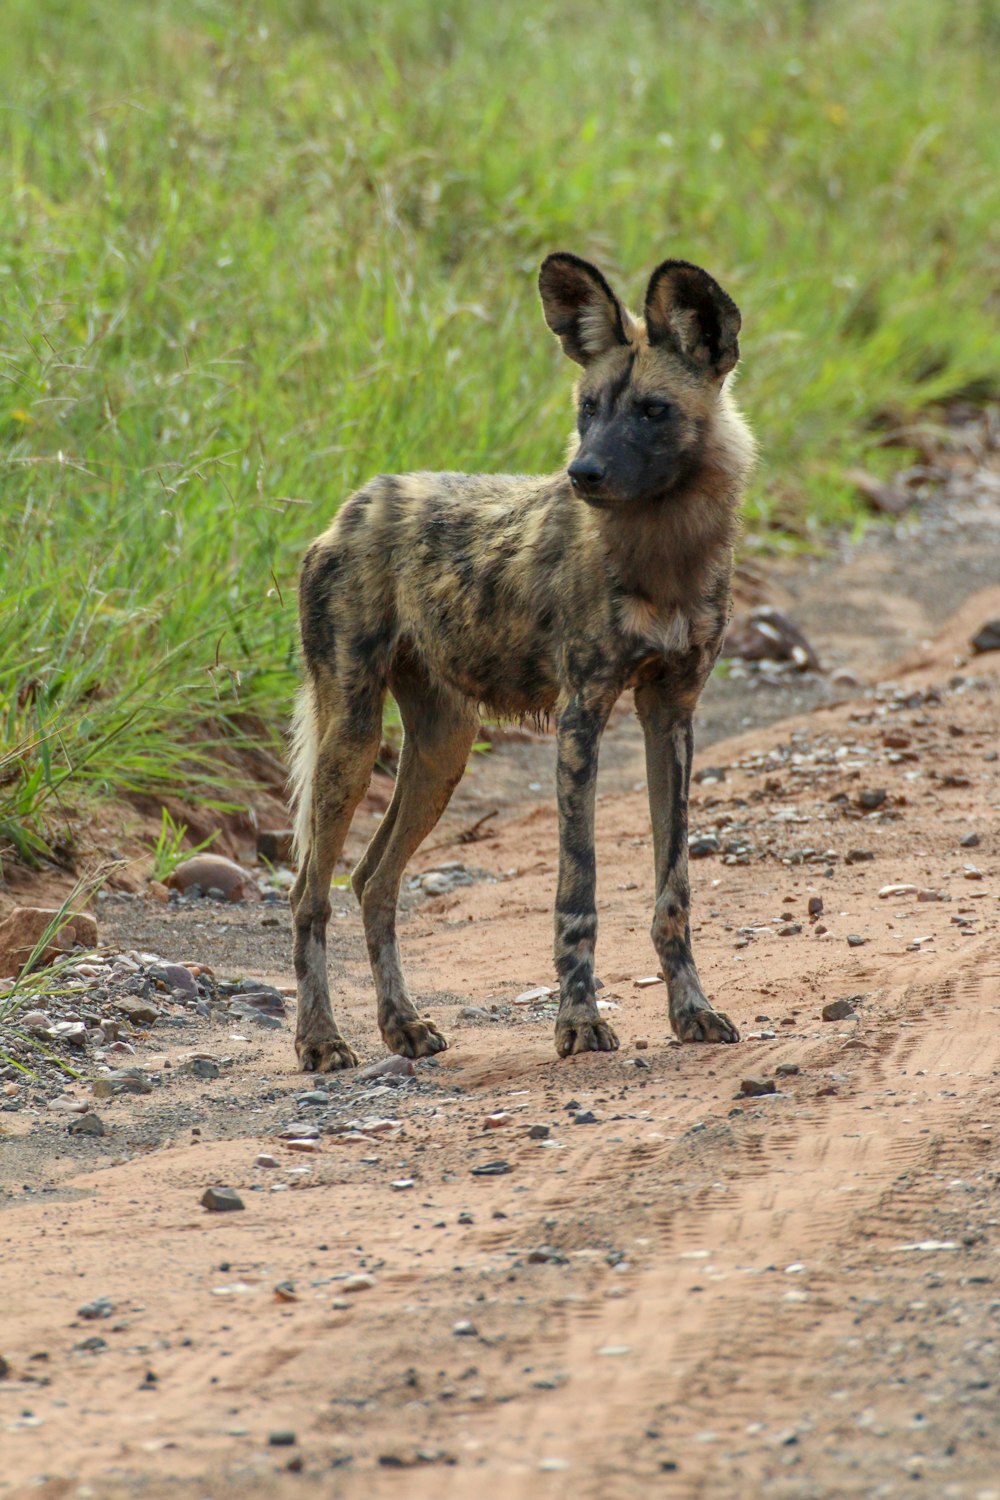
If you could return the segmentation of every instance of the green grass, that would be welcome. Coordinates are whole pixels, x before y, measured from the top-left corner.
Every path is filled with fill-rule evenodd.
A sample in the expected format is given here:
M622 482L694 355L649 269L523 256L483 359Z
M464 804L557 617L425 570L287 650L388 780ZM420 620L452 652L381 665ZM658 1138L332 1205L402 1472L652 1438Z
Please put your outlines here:
M679 254L709 266L744 309L742 400L759 436L764 460L747 507L751 530L793 525L802 532L855 518L845 467L887 465L874 428L879 414L915 411L953 393L995 391L1000 358L996 314L1000 148L995 65L1000 26L997 0L759 0L687 4L457 0L288 0L281 6L218 0L6 0L0 59L0 469L0 847L36 852L87 790L139 789L223 798L233 774L220 752L248 734L276 742L295 683L294 580L299 553L351 489L376 470L427 467L533 470L558 465L568 427L571 373L542 322L533 283L539 259L560 246L597 258L634 301L657 260Z

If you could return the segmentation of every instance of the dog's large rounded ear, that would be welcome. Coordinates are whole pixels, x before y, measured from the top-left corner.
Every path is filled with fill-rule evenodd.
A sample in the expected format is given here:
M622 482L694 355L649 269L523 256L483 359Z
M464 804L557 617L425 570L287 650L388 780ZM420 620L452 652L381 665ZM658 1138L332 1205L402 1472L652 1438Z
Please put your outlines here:
M667 259L653 272L647 292L644 313L650 343L670 346L698 370L721 380L734 367L739 357L740 311L730 297L706 271L685 261Z
M627 344L624 310L600 271L589 263L569 253L561 252L549 255L542 264L539 275L539 290L548 327L560 338L564 353L583 366L613 346Z

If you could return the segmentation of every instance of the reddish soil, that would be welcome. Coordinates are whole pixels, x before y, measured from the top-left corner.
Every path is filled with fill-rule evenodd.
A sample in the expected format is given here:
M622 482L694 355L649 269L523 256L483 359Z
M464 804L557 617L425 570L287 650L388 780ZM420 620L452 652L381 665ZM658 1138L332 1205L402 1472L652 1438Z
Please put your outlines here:
M966 660L970 628L1000 611L999 590L977 597L888 685L713 745L697 763L726 773L694 788L691 832L717 834L721 851L692 863L696 953L706 987L743 1031L738 1047L679 1047L669 1038L663 985L635 986L656 969L648 939L652 860L645 792L617 789L634 770L627 753L598 807L599 967L623 1046L617 1055L556 1060L550 1016L515 997L548 981L557 832L552 801L497 795L517 757L487 756L415 870L458 858L475 878L442 897L409 896L401 937L412 988L451 1039L451 1049L407 1084L295 1075L289 1029L246 1036L237 1025L212 1045L237 1059L221 1079L98 1104L110 1135L68 1147L64 1123L45 1107L0 1117L0 1164L9 1193L0 1228L3 1289L0 1496L79 1497L472 1497L792 1497L803 1500L924 1494L943 1500L1000 1500L1000 922L1000 652ZM251 936L276 982L288 983L286 933L260 935L260 906L199 918L136 901L104 910L103 929L175 959L205 957L221 972ZM381 1055L358 920L345 892L332 928L331 961L341 1025L366 1059ZM313 1155L293 1152L274 1134L292 1119L317 1117L294 1099L319 1081L330 1093L318 1115L336 1129L356 1118L396 1121L383 1132L326 1132ZM208 1214L198 1199L215 1182L238 1190L244 1212ZM457 831L499 802L494 837L462 847ZM182 1053L157 1027L135 1061ZM115 1304L111 1319L85 1323L76 1309L99 1295ZM823 1023L823 1005L854 996L850 1018ZM774 1095L741 1097L741 1081L773 1080ZM878 895L891 883L946 896ZM110 1346L94 1354L73 1347L92 1334ZM362 1273L376 1284L352 1291L343 1278ZM886 799L865 811L859 794L881 791ZM503 1175L472 1175L499 1160Z

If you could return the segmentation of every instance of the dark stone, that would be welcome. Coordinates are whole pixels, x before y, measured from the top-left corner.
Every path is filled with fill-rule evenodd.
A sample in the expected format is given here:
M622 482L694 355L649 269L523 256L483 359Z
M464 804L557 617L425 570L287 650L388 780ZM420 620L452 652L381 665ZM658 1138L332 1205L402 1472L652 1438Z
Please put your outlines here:
M970 644L975 652L980 653L996 650L1000 650L1000 619L987 621L972 639Z
M856 1014L853 1004L849 999L843 998L831 1002L824 1006L821 1013L823 1021L828 1022L840 1021L851 1017Z
M720 851L720 840L714 835L703 835L691 840L688 847L689 858L695 859L707 857Z
M207 1209L220 1212L242 1210L245 1206L242 1200L234 1190L224 1187L208 1187L200 1199L201 1204Z
M753 1076L742 1079L740 1085L740 1093L744 1096L754 1097L776 1093L776 1085L773 1080Z

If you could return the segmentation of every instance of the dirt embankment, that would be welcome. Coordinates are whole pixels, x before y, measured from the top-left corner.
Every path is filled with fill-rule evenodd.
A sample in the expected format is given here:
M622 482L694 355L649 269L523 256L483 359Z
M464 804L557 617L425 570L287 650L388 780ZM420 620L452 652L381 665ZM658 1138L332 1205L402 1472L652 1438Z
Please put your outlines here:
M598 811L600 970L623 1050L558 1062L547 998L518 999L548 981L557 824L551 800L508 796L516 755L484 762L415 872L459 860L463 879L442 896L411 888L401 935L412 987L453 1043L409 1080L294 1075L289 1027L263 1031L229 1016L151 1029L132 1060L163 1081L149 1094L97 1102L105 1136L69 1137L65 1103L92 1098L85 1082L0 1116L2 1331L0 1497L409 1496L778 1496L822 1500L920 1493L963 1500L998 1496L997 1354L1000 1343L1000 774L1000 653L965 660L970 625L1000 610L999 592L975 600L893 683L715 745L700 757L690 823L708 852L692 864L696 953L705 983L744 1034L738 1047L678 1048L669 1032L648 944L652 860L648 814L626 725ZM183 909L116 900L104 904L103 931L113 942L288 984L288 936L264 906ZM357 916L345 892L331 926L331 965L345 1033L366 1060L381 1055ZM495 836L465 847L447 841L500 799ZM210 1214L199 1201L209 1184L234 1187L246 1208ZM198 1080L178 1066L194 1050L219 1061L219 1078ZM104 1297L110 1315L87 1319L77 1310ZM848 1000L842 1020L820 1019L835 1000Z

